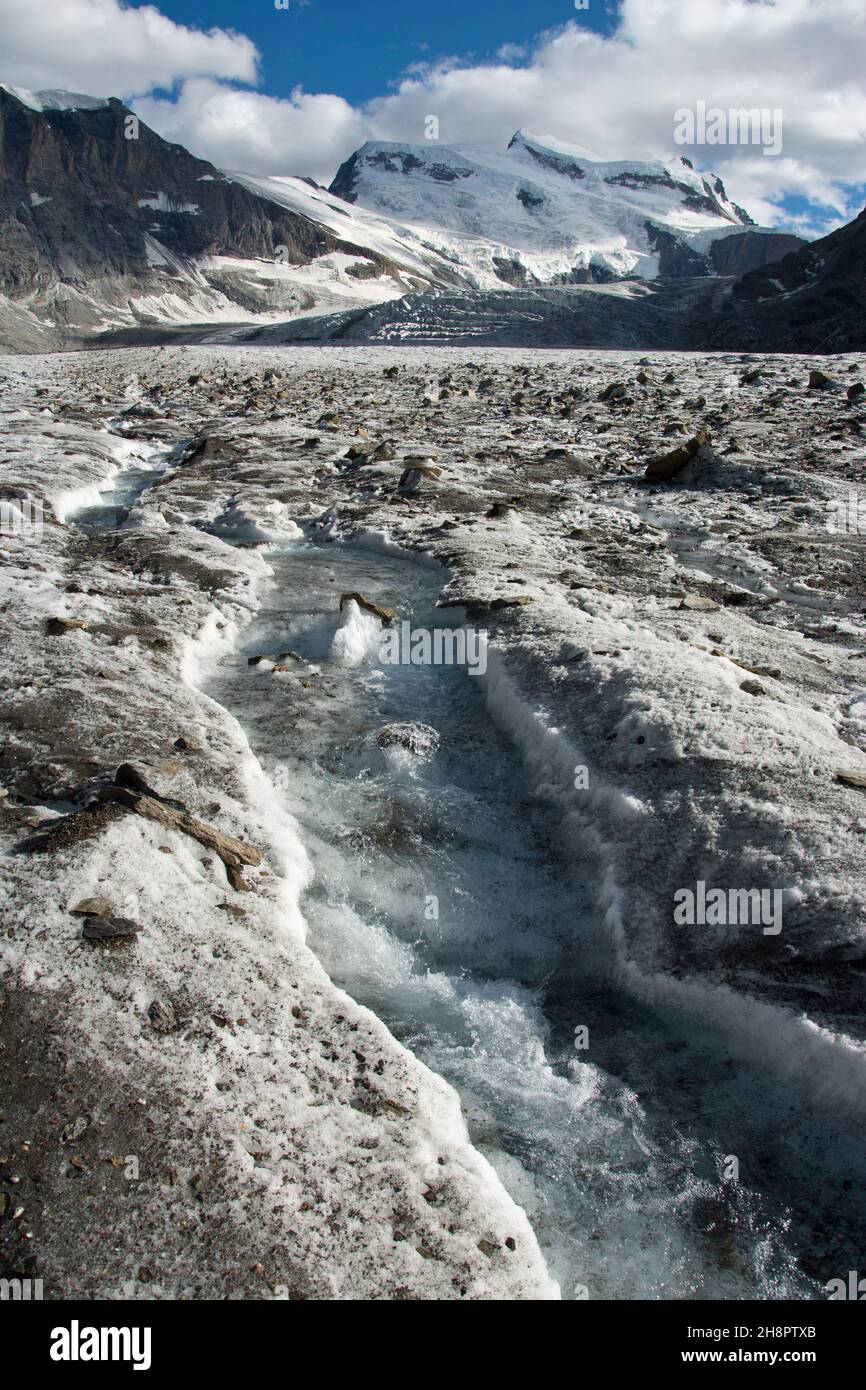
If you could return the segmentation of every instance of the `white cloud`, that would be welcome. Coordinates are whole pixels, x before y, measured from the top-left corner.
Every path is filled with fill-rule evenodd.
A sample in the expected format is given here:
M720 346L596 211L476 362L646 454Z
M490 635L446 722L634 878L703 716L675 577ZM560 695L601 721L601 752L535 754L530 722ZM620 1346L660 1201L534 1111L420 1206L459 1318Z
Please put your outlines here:
M62 85L104 94L107 71L116 95L140 95L134 106L155 129L223 167L311 175L323 182L366 137L423 143L425 116L438 116L442 143L477 142L503 146L518 127L593 150L607 158L688 154L698 167L711 168L724 178L730 194L765 222L779 221L778 201L791 194L803 195L844 220L858 210L853 186L866 184L866 10L862 0L621 0L615 32L597 35L577 18L541 36L530 53L504 47L493 62L478 65L448 59L433 66L413 65L393 91L355 109L339 95L296 92L287 100L231 85L255 80L256 52L249 40L218 30L207 34L178 27L152 9L122 10L115 0L68 0L52 10L26 9L21 0L0 0L0 21L7 31L4 79L30 87ZM779 158L764 157L752 147L674 145L674 111L702 100L710 107L782 109L783 149ZM176 100L157 100L143 94L180 83Z
M256 173L301 174L329 182L339 161L369 137L363 116L339 95L307 94L298 90L287 100L255 92L232 89L210 79L193 79L184 84L176 101L143 98L134 102L134 108L146 123L168 139L182 144L221 167Z
M205 32L174 23L152 6L125 8L116 0L62 0L58 3L28 3L24 0L0 0L0 31L2 35L2 80L28 89L59 88L98 95L129 96L159 87L169 89L186 78L204 74L227 80L253 83L257 76L257 51L250 39L218 28Z

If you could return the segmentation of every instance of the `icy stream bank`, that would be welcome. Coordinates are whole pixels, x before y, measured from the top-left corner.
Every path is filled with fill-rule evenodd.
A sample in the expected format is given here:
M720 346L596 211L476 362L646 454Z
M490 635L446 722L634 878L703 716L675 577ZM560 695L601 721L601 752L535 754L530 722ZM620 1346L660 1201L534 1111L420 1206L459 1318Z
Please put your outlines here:
M234 713L302 831L315 876L302 904L311 946L333 979L376 1012L405 1044L460 1091L476 1143L529 1214L565 1297L810 1297L817 1291L807 1272L812 1248L832 1238L823 1223L848 1221L851 1259L861 1237L845 1180L863 1166L852 1141L841 1135L830 1161L817 1150L820 1120L795 1114L772 1064L743 1063L731 1041L742 1021L735 999L725 1014L704 1021L681 1010L675 990L644 1003L624 986L613 939L595 907L600 863L573 857L562 812L492 719L481 680L457 668L384 665L376 654L377 619L337 606L341 591L358 588L421 626L442 626L443 612L432 609L442 582L430 567L353 545L304 545L269 553L274 585L239 651L210 670L206 692ZM439 744L416 753L377 737L384 727L406 722L437 731ZM500 676L489 687L501 720L519 729ZM727 1159L745 1155L740 1183L724 1180ZM590 1050L576 1047L575 1031L589 1028Z

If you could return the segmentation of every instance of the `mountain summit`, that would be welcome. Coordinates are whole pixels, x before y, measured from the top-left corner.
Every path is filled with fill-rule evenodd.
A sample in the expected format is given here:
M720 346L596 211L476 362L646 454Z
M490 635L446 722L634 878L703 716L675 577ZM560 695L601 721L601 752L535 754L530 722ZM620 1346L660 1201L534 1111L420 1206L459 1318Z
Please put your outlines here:
M329 191L295 176L265 177L223 171L154 133L117 99L0 86L0 344L15 351L65 347L120 331L125 342L173 335L200 336L219 323L232 334L243 325L296 325L311 337L330 331L329 322L393 300L455 298L459 318L468 296L572 293L580 286L632 291L638 296L676 282L718 282L754 271L801 246L800 239L757 228L715 177L697 173L687 160L601 162L580 151L518 131L506 149L369 142L342 165ZM495 312L511 318L518 306L504 302Z
M577 284L636 278L648 280L745 273L799 245L799 239L758 228L744 210L729 199L720 178L699 174L688 160L601 162L560 144L518 130L504 152L467 144L452 146L367 142L341 166L329 190L344 200L419 229L441 251L454 257L479 289Z

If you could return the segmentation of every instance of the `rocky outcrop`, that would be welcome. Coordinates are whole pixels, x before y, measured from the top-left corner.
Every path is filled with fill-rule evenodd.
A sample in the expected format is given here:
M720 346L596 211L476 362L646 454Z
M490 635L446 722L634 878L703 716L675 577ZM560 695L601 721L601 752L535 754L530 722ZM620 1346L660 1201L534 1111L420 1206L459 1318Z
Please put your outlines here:
M74 109L37 109L0 86L0 295L72 334L90 329L102 319L95 299L126 304L131 297L175 295L192 303L192 320L197 296L236 302L248 311L256 288L235 286L224 273L210 282L198 262L216 256L300 266L338 250L364 257L377 275L388 263L373 251L346 243L318 224L247 190L211 165L157 135L115 98ZM202 301L199 318L208 316Z
M863 350L866 342L866 208L854 221L828 235L744 276L735 284L729 305L715 327L715 343L719 346L732 346L769 351L810 352L839 352Z
M747 231L718 239L711 244L709 257L714 273L724 276L742 276L773 263L789 253L805 247L807 243L802 238L786 233L751 232Z

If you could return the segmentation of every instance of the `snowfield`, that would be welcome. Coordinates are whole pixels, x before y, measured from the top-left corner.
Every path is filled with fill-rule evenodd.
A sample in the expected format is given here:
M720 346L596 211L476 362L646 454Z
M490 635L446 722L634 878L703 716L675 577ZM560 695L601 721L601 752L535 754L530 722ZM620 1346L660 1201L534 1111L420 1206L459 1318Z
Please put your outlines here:
M821 359L829 384L809 389L809 359L623 352L213 346L0 359L3 497L44 501L43 536L2 536L3 838L0 1064L21 1212L3 1227L13 1258L45 1279L46 1297L520 1300L585 1296L820 1298L823 1283L853 1267L864 1237L858 1128L866 1111L864 856L866 764L864 392L865 357ZM245 635L270 607L287 548L312 544L340 553L340 570L421 561L380 598L401 613L411 586L431 586L443 613L490 633L489 670L476 682L527 799L541 814L561 898L512 900L528 921L509 974L493 938L467 942L458 966L428 970L369 921L330 938L317 893L328 857L307 825L316 783L293 773L288 802L264 753L268 722L281 724L293 763L325 724L375 696L370 640L378 620L333 606L339 636L321 661L288 653L257 672L257 713L240 724L216 690L246 679ZM697 885L781 893L783 930L767 935L757 923L676 924L673 895ZM238 875L192 831L102 797L121 765L130 763L168 804L262 855ZM446 1012L466 985L474 1042L465 1054L421 1028L434 995ZM575 1050L570 978L591 958L601 1000L586 1056ZM77 904L94 897L139 928L133 940L84 940ZM669 482L646 480L645 465L706 429L710 438ZM364 1001L401 971L393 1016L390 1029ZM743 1168L737 1193L718 1179L718 1161L735 1152ZM557 938L542 932L555 900Z

